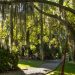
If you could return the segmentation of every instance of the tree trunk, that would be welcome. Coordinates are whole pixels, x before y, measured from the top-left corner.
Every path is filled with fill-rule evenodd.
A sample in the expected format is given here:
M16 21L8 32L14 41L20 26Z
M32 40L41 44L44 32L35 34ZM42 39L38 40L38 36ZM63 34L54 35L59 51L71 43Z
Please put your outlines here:
M27 3L25 3L24 6L24 32L25 36L24 34L24 41L26 46L26 25L27 27L26 20L26 15L27 15L26 11L26 7Z
M61 73L61 75L64 75L64 70L66 57L66 48L64 48L62 60ZM65 13L65 11L61 9L61 6L59 9L61 18L65 19L64 11ZM59 4L62 5L63 5L64 1L65 0L59 0ZM65 41L65 46L67 44ZM61 22L60 23L61 25Z
M75 9L75 0L72 0L73 9Z
M9 42L10 52L12 48L13 38L13 13L12 15L13 10L13 6L11 4L10 15L10 25L9 38Z
M74 46L73 55L73 59L75 62L75 36L74 38ZM72 0L73 9L75 9L75 0Z
M40 51L41 60L44 60L44 56L43 47L43 16L41 12L40 15L40 20L41 30L41 34L40 41L41 39ZM43 4L40 4L40 7L42 11L43 9Z
M62 59L62 64L61 71L61 75L64 75L64 70L66 57L66 52L65 51L67 50L64 50L64 53Z

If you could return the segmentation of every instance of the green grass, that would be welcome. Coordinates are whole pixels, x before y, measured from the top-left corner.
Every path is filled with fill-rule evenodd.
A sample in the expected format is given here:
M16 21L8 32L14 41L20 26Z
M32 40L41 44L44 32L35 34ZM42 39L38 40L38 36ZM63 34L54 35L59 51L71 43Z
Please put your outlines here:
M19 68L22 69L27 69L29 67L38 67L44 63L45 63L45 62L37 60L19 60L18 65ZM63 75L75 75L75 62L68 62L70 63L66 63L65 68L65 74ZM4 73L0 74L1 75L25 75L22 71L18 72L19 71L16 71L7 73L2 74ZM60 75L60 71L61 71L60 67L58 68L54 71L46 75Z
M65 75L75 75L75 63L73 62L68 62L70 63L66 63L65 66ZM61 69L59 67L57 70L46 75L60 75L60 73Z
M44 63L45 63L45 62L38 60L19 60L18 65L18 67L22 70L18 71L12 71L5 73L0 73L0 75L25 75L25 74L22 69L27 69L29 67L38 67Z
M29 67L38 67L44 63L45 63L45 62L37 60L19 60L18 67L21 69L27 69ZM68 62L70 63L66 63L65 66L65 75L75 75L75 63L73 62ZM54 71L46 75L60 75L61 68L60 67L58 68Z
M19 68L22 69L27 69L29 67L38 67L44 63L43 61L37 60L19 60L18 65Z

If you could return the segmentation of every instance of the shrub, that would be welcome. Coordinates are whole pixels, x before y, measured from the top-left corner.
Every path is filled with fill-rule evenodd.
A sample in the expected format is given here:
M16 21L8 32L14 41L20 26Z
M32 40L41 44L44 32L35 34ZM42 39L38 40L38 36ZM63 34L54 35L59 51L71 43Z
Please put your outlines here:
M11 51L7 48L6 50L4 47L0 47L0 72L3 72L16 69L17 68L18 60L18 53L13 52L9 52Z

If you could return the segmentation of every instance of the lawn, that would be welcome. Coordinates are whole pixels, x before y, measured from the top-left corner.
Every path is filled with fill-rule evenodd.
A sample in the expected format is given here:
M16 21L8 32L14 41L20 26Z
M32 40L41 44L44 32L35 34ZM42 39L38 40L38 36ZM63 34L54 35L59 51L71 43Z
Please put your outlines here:
M38 60L19 60L18 65L18 66L21 70L19 71L12 71L5 73L0 73L0 75L25 75L25 74L22 70L23 69L27 69L29 67L38 67L44 63L45 63L45 62Z
M18 67L21 69L27 69L29 67L38 67L44 63L47 63L42 61L36 60L19 60ZM66 61L65 68L65 75L75 75L75 63L73 62L71 62L67 63ZM60 75L60 71L61 71L60 67L58 68L54 71L46 75Z
M45 62L38 60L19 60L18 65L19 68L22 69L27 69L29 67L38 67L42 65L44 62L45 64Z
M27 69L29 67L38 67L44 63L47 63L42 61L36 60L20 60L18 64L18 67L22 69ZM67 63L66 61L65 68L65 75L75 75L75 63L73 62L71 62ZM58 68L54 71L46 75L60 75L60 71L61 71L60 67Z
M75 62L68 62L70 63L66 63L65 66L65 75L75 75ZM46 75L60 75L60 72L58 72L62 70L59 68L55 70L55 71L48 74Z
M27 69L29 67L38 67L43 64L45 63L47 63L39 60L19 60L18 65L19 68L22 69ZM65 68L65 75L75 75L75 62L68 62L70 63L66 63ZM1 75L26 75L21 71L23 70L19 71L13 71L12 73L12 71L8 73L6 73L0 74ZM46 75L60 75L60 71L61 71L60 67L58 68L54 71Z

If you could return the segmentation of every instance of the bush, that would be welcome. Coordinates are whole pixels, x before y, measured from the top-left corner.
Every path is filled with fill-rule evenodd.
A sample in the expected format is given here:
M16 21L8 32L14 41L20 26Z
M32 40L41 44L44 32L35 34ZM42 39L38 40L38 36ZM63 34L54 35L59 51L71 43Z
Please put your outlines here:
M12 52L10 54L10 50L8 49L3 48L5 47L0 47L0 72L3 72L16 69L17 68L18 60L18 53Z
M44 47L43 45L44 53L44 58L47 59L51 59L52 58L49 46L48 45L45 41L44 43Z

